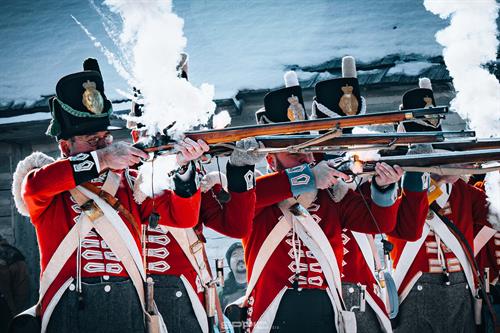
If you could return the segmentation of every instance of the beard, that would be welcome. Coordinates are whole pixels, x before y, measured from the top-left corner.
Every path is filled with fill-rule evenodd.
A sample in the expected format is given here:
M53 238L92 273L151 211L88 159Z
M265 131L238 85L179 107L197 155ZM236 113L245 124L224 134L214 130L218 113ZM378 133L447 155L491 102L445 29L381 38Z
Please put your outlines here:
M236 265L235 270L235 272L240 274L245 273L246 273L246 268L245 264L243 260L239 260Z

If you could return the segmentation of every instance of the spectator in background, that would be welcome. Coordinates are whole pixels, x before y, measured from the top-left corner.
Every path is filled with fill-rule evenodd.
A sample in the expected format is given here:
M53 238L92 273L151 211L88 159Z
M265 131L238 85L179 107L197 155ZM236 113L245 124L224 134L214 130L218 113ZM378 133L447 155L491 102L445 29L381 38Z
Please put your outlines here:
M221 303L223 309L229 304L240 298L245 294L247 285L246 274L246 266L244 260L244 254L242 244L239 242L234 242L228 249L226 253L226 259L230 268L230 272L225 280L223 288L219 296Z
M9 323L12 318L26 308L29 294L29 280L25 258L18 249L8 243L7 240L0 235L0 332L6 332Z

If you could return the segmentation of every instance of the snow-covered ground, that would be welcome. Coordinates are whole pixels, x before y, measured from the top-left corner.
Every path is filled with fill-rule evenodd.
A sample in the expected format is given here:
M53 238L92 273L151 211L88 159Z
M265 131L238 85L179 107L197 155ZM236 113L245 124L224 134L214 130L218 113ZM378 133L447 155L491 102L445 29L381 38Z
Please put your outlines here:
M441 47L435 42L434 34L446 25L445 21L425 10L420 0L380 0L376 1L356 0L287 0L270 1L266 0L174 0L174 11L185 20L184 33L188 40L186 49L190 54L190 80L197 86L206 81L215 86L216 98L232 97L239 89L271 88L282 85L282 74L286 66L293 65L305 66L317 64L349 54L354 55L360 61L372 61L389 54L419 54L425 56L441 55ZM53 93L56 82L63 75L80 69L82 58L89 56L97 57L100 61L108 95L112 98L120 97L115 89L130 90L69 15L76 16L102 43L113 50L113 45L105 33L99 17L88 1L76 0L17 0L0 2L0 33L2 44L0 51L0 105L11 101L32 103L44 95ZM158 35L151 38L168 38L168 32L158 31ZM418 71L419 66L404 70Z

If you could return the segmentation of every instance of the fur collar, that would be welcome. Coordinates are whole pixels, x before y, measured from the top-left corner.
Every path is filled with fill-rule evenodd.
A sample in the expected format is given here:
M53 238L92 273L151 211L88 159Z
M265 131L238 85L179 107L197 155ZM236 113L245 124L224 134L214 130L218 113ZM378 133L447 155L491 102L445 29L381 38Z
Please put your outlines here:
M29 216L29 212L23 199L22 194L22 190L24 186L24 182L27 175L32 170L40 168L51 163L55 161L52 157L40 152L35 152L19 162L13 175L13 179L12 192L15 204L17 209L20 214L25 216Z

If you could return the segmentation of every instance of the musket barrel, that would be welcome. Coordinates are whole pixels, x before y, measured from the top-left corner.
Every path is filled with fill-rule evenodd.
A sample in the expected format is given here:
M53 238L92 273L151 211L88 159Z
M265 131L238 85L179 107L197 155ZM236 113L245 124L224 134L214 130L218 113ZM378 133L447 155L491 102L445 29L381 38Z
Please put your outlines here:
M456 151L480 150L489 149L500 149L500 138L493 138L491 139L476 139L472 141L457 141L436 143L432 145L434 149L442 149Z
M337 146L362 145L396 145L418 143L434 143L444 141L444 135L439 132L428 132L424 133L391 133L369 134L344 134L341 136L324 141L318 144L320 146ZM256 140L262 142L265 147L273 148L277 148L295 145L303 143L317 137L317 135L287 135L283 136L264 136L256 137Z
M447 107L442 106L440 107L425 108L400 111L383 112L364 115L348 116L336 118L329 118L301 121L254 125L233 127L222 129L212 130L190 131L184 133L185 136L196 141L200 139L204 141L208 144L212 144L234 142L245 138L252 137L274 135L293 134L311 131L320 131L337 129L368 125L391 124L418 119L433 118L443 118L448 111ZM143 144L139 143L134 146L147 152L155 152L169 150L175 146L173 142L155 142L148 144Z
M401 111L384 112L362 115L320 119L291 122L233 127L217 130L209 130L185 132L185 136L195 140L201 139L210 144L225 142L234 142L249 137L280 134L292 134L310 131L317 131L341 128L346 128L367 125L396 123L431 117L438 118L443 118L448 111L448 107L432 107L434 108L416 109Z
M439 166L457 164L469 164L491 162L496 161L500 161L500 149L488 149L484 150L480 150L459 152L436 153L426 154L406 155L386 157L382 157L376 161L364 161L363 166L363 172L373 172L376 162L384 162L392 166L397 165L404 167L424 167ZM351 173L344 165L341 171Z

